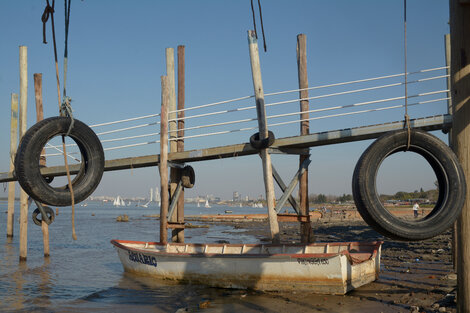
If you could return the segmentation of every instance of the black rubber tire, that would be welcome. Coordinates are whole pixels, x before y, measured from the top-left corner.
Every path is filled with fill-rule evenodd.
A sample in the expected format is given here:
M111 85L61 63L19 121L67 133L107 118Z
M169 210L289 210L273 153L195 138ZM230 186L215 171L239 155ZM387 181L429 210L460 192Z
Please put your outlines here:
M355 168L352 183L353 196L357 208L364 220L373 228L380 233L390 238L407 241L428 239L444 232L451 226L459 215L465 199L466 185L464 174L457 157L447 145L435 136L420 130L412 130L409 151L417 153L424 157L433 169L439 183L439 196L435 206L431 212L423 218L409 221L398 218L385 209L380 200L376 188L376 179L379 167L385 158L399 151L406 151L407 139L407 130L400 130L385 134L376 140L362 155Z
M39 208L37 208L33 211L32 218L33 221L36 225L41 226L42 226L42 219L38 219L38 215L40 215L41 214ZM44 210L48 217L50 222L50 223L47 224L49 225L53 222L55 218L55 214L53 210L49 207L47 206L43 206Z
M50 139L56 136L65 135L68 131L70 123L70 119L65 117L53 117L43 120L32 126L24 135L19 145L15 160L15 172L19 183L26 193L39 202L54 206L67 206L71 205L71 196L68 185L60 187L52 187L47 183L47 179L40 174L39 158L43 148ZM75 203L78 203L86 199L97 187L102 177L105 163L103 148L100 141L94 132L85 124L75 118L74 126L69 135L75 142L79 148L82 156L82 161L80 171L75 177L72 182Z
M269 147L270 146L274 143L275 139L274 133L270 131L268 131L268 137L260 141L260 137L259 132L258 132L254 134L250 137L250 145L254 148L258 150L264 149Z
M181 176L182 186L185 188L193 188L195 183L195 174L194 170L191 166L187 165L182 170Z

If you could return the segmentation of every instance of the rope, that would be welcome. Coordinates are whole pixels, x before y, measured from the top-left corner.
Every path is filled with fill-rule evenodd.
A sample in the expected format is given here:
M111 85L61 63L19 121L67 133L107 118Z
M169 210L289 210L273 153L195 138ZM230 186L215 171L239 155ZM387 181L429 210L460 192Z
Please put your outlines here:
M51 7L48 0L46 0L46 7L42 16L46 18L42 18L43 24L44 26L47 21L50 15L51 22L53 41L54 55L56 74L57 87L58 99L59 110L61 115L65 113L62 108L63 106L61 102L60 84L58 64L57 50L55 34L54 16L54 12L55 0L52 1L52 5ZM71 194L72 216L72 239L77 240L75 229L74 217L75 205L74 195L70 172L67 159L67 155L65 141L65 137L66 136L62 135L62 144L64 160L64 163L67 175L68 185ZM68 136L71 130L70 126L67 135ZM71 119L71 126L73 126L73 119ZM66 102L70 104L70 100ZM42 29L45 30L45 25ZM44 43L45 41L45 35L44 37ZM71 114L71 109L69 113ZM68 27L67 32L68 34Z
M404 0L404 63L405 95L405 117L404 115L405 122L405 126L407 129L407 143L406 150L404 151L408 151L410 147L411 143L411 133L410 118L408 114L408 93L407 70L407 9L406 0Z
M263 37L264 50L266 53L267 49L266 42L265 38L263 22L262 16L262 12L260 0L258 0L258 4L260 17L261 28ZM251 5L253 24L254 30L256 38L258 38L257 31L254 6L253 1L254 0L251 0Z
M53 6L51 7L48 0L45 1L47 1L46 6L42 15L41 20L43 24L43 43L46 44L47 44L46 37L46 24L49 18L54 12L54 8L53 8L55 0L53 0Z
M267 48L266 43L264 29L263 23L262 12L260 0L258 0L258 4L260 16L260 21L262 32L263 37L264 51L267 52Z

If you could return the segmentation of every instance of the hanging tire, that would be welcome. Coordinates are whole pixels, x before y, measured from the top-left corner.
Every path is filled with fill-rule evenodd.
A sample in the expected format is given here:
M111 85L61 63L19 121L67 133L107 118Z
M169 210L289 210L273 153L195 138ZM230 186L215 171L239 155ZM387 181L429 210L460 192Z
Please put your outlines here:
M43 208L45 212L48 217L50 222L46 224L50 225L53 221L54 221L55 217L54 211L49 207L47 206L43 206ZM40 226L42 226L42 219L40 219L39 220L38 215L41 215L40 211L37 207L33 212L32 217L33 222L37 225Z
M48 184L48 178L41 175L40 170L39 160L42 149L51 138L58 136L66 135L69 129L70 119L65 117L52 117L43 120L35 124L25 133L19 145L15 160L15 172L19 183L25 192L34 199L42 203L55 206L67 206L71 205L71 195L68 185L60 187L54 187ZM94 132L87 125L80 121L75 119L73 127L69 135L76 143L82 156L82 160L79 171L76 175L72 182L75 203L78 203L86 199L97 187L102 177L104 166L104 152L100 141Z
M275 139L274 133L270 131L268 131L268 137L264 139L262 139L261 141L259 132L258 132L254 134L250 137L250 145L254 148L258 150L264 149L269 147L270 146L274 143Z
M194 170L190 165L183 167L181 176L182 186L185 188L193 188L195 183L195 174Z
M406 220L398 218L385 209L379 198L376 187L376 179L379 167L385 158L400 151L406 151L407 141L407 130L400 130L388 133L377 139L361 156L354 170L352 185L353 195L356 206L363 219L373 228L380 233L390 238L407 241L428 239L444 232L453 224L459 215L465 200L466 186L464 174L457 157L447 145L435 136L420 130L412 130L409 151L415 152L424 157L433 169L438 181L439 191L438 199L435 206L431 212L423 218L415 220Z

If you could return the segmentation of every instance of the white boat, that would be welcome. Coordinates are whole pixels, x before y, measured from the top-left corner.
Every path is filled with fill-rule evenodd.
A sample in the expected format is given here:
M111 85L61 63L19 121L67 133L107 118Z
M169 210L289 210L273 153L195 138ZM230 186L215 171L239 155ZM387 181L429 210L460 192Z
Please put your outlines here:
M150 242L112 240L125 271L144 276L194 283L199 283L215 287L281 291L279 290L304 291L332 294L343 294L347 292L377 279L380 268L381 242L360 243L356 242L338 243L290 244L197 244L173 243L165 244Z
M125 206L125 203L123 199L118 195L114 200L113 203L114 206Z
M206 208L211 208L211 207L207 199L206 198L205 207Z
M197 205L197 207L200 207L200 204L198 200Z

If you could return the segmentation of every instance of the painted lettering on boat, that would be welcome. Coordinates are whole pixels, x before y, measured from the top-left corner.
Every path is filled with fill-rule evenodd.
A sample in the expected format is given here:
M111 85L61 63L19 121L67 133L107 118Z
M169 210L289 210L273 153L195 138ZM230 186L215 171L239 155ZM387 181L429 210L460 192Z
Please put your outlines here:
M141 254L143 253L128 251L129 260L139 263L149 265L156 267L157 267L157 261L155 257L148 256Z
M329 263L329 259L327 258L297 258L297 262L300 264L307 265L328 265Z

